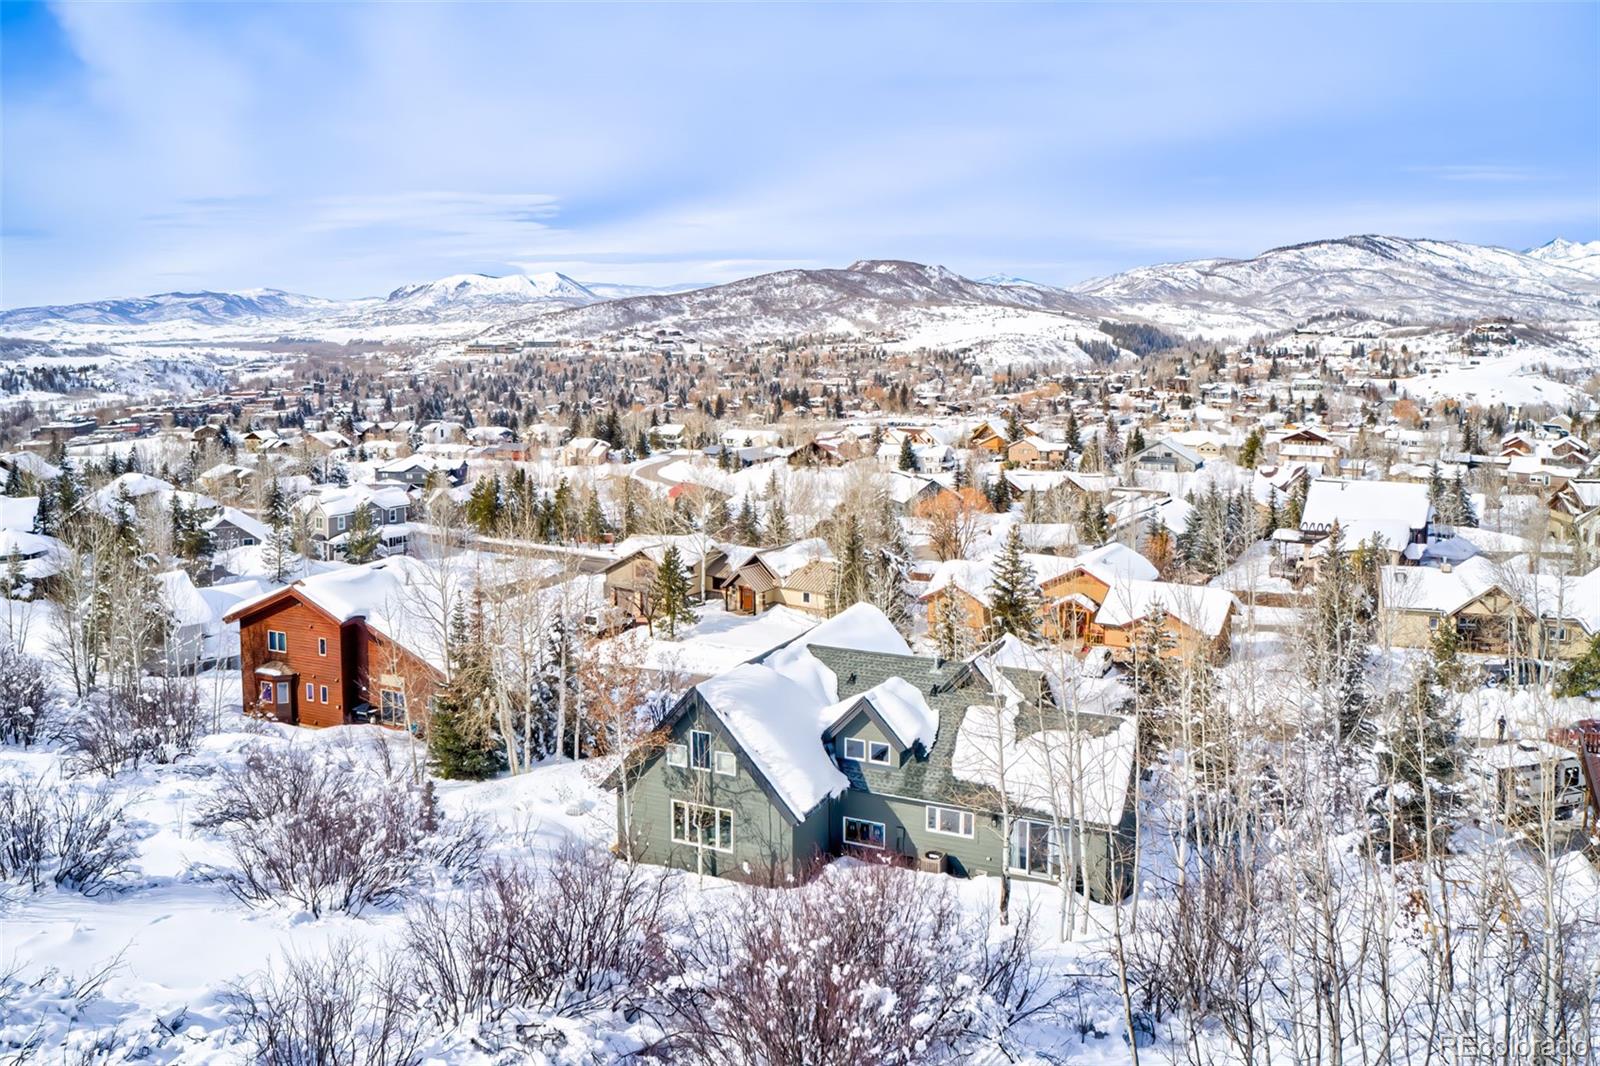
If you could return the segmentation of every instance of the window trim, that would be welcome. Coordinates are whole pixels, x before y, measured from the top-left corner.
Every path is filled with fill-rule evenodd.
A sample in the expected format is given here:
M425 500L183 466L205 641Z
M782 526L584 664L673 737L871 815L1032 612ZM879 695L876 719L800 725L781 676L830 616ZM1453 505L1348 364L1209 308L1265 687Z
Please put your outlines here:
M666 745L666 762L668 766L686 769L688 765L688 748L686 744L673 742Z
M669 832L672 842L702 850L708 850L731 854L734 850L733 811L729 808L723 808L684 800L672 799L669 822ZM678 811L681 807L684 813L683 824L686 834L690 825L689 818L693 811L712 811L716 842L708 843L680 837ZM724 816L726 817L727 839L724 846L722 835Z
M713 734L704 730L691 730L689 746L689 769L704 772L711 772L714 762L713 753ZM704 737L704 747L705 765L698 765L696 758L697 737Z
M887 849L887 832L885 823L849 816L842 816L841 827L841 841L845 847L858 847L882 851ZM848 827L851 822L867 826L874 826L879 830L878 834L883 843L877 844L858 840L854 841L850 840Z
M867 741L867 748L868 757L866 761L872 764L886 766L892 765L893 755L893 749L891 745L882 741ZM874 757L874 750L879 747L883 748L883 755L881 759Z
M404 723L408 716L407 703L404 690L383 688L379 693L379 723ZM387 718L384 705L386 697L394 697L389 703L394 711L398 712L398 718Z
M843 743L842 758L851 761L866 762L866 742L863 738L855 737L845 737ZM860 754L854 755L850 754L852 745L857 745Z
M308 680L305 684L305 698L307 703L315 702L315 683Z
M737 756L731 751L718 749L712 752L713 773L720 776L727 776L732 777L737 776Z
M941 835L970 839L975 836L975 816L972 812L956 808L930 804L925 807L925 827L929 832ZM947 813L956 814L959 825L964 826L964 831L953 831L939 827L940 816Z
M327 654L327 638L323 637L318 637L318 654L325 657Z
M884 741L870 741L861 737L845 737L841 757L847 760L881 766L893 766L893 746ZM884 758L880 759L872 758L871 754L875 745L885 748ZM856 746L859 754L851 755L852 746Z
M267 629L267 649L269 653L287 653L287 632L283 630Z
M329 703L329 688L326 684L319 686L319 702L325 704Z

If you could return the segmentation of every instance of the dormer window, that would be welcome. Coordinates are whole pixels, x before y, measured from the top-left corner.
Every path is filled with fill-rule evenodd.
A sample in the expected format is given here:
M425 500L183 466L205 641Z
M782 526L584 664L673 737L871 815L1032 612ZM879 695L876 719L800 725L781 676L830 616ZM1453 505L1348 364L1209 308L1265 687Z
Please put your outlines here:
M889 765L892 760L892 749L886 742L868 741L861 738L846 738L844 742L844 758L852 761L867 762L879 765Z

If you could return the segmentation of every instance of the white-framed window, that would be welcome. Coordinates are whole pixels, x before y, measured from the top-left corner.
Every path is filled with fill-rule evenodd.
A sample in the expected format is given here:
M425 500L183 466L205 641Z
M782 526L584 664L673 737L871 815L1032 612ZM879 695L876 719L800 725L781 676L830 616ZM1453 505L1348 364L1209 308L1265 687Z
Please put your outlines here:
M253 546L256 542L253 537L246 536L243 537L241 542L243 546Z
M347 516L341 515L336 517L335 522L335 528L339 531L344 531L347 527Z
M868 741L861 738L850 737L844 740L844 756L847 760L868 762L879 765L889 765L892 760L892 749L887 743L876 741Z
M886 844L886 831L885 824L846 816L843 820L843 838L846 845L882 850Z
M321 703L326 704L329 702L329 690L328 686L324 685L319 687L319 697Z
M327 652L327 638L318 638L318 654L321 656L326 656Z
M1063 859L1060 836L1048 823L1019 819L1013 823L1008 858L1009 867L1020 874L1044 877L1054 877L1059 873Z
M315 685L311 682L307 682L305 685L305 699L309 702L313 702L315 699Z
M406 717L406 700L404 692L393 690L381 690L380 695L380 721L387 724L403 724Z
M276 703L286 706L290 703L291 691L291 687L289 683L285 681L276 682Z
M268 630L267 634L267 644L269 652L287 652L287 631Z
M970 812L957 809L929 806L926 809L926 827L930 832L969 838L973 837L975 826L974 815Z
M802 592L802 599L803 603L810 603L812 598L811 593L807 592Z
M712 769L712 736L709 732L699 731L691 731L690 736L690 765L693 769L707 771Z
M679 743L669 743L666 747L666 761L668 766L684 768L688 766L688 750L687 745Z
M387 522L390 524L397 524L400 520L398 508L389 508L387 514Z
M674 800L671 807L672 821L672 840L677 843L724 852L733 851L733 815L731 810Z
M736 776L737 770L737 759L733 752L719 750L714 752L714 772L719 775L728 776Z

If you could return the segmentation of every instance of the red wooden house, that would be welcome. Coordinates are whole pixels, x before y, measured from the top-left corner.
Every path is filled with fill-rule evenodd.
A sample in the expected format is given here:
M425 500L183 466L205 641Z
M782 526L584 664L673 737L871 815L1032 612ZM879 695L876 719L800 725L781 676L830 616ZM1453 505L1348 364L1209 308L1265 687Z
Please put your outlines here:
M395 557L365 566L345 568L306 578L244 603L223 618L240 627L242 697L245 712L315 728L368 720L400 728L424 725L429 701L443 681L441 613L427 610L428 601L437 597L438 582L427 579L425 565L407 557Z

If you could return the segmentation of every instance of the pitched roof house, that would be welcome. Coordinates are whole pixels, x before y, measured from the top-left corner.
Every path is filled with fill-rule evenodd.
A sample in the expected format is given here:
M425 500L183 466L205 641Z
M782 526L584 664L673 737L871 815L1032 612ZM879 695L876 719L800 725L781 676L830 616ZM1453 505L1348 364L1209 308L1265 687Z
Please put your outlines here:
M446 586L430 566L405 556L360 566L344 567L311 576L238 604L222 620L238 623L244 711L296 724L323 727L370 719L399 728L425 720L427 702L445 678L445 630L449 613L440 607Z
M1131 720L1112 714L1077 713L1071 725L1058 708L1051 679L1014 643L998 644L966 662L915 656L878 610L859 603L781 649L698 684L680 700L664 726L665 741L632 752L610 785L618 790L618 847L645 861L727 877L776 884L807 875L817 862L836 854L896 858L960 876L1007 873L1052 881L1066 869L1083 871L1091 895L1100 900L1119 898L1127 889L1136 731ZM1122 702L1109 681L1105 701Z

